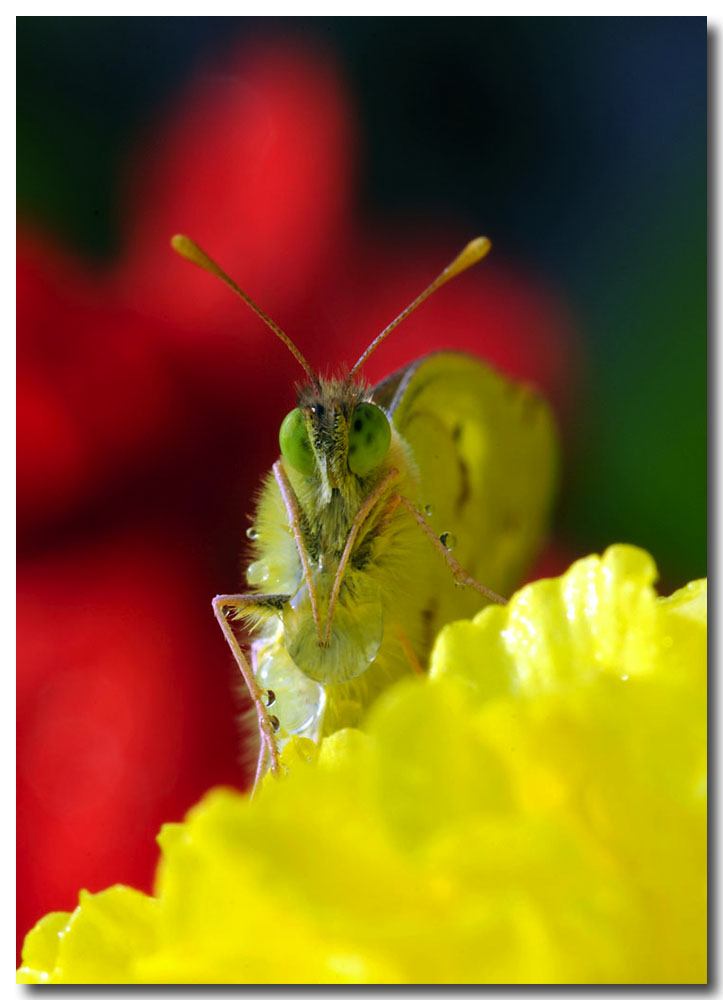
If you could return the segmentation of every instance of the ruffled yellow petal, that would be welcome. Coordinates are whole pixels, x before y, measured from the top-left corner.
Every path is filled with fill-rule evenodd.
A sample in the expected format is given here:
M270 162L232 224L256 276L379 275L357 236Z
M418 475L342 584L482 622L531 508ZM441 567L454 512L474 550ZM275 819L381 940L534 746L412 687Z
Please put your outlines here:
M57 965L58 950L62 936L66 929L71 914L66 912L54 912L44 916L26 936L23 949L23 964L18 972L17 979L18 983L39 984L47 982L50 975Z
M284 749L285 778L266 781L254 801L227 790L213 790L181 823L163 827L155 899L118 887L96 896L82 895L78 910L45 918L27 938L20 982L243 983L681 983L705 981L705 584L702 580L663 600L653 590L656 568L648 555L627 545L577 562L563 577L526 586L506 605L443 629L434 651L429 679L395 684L375 706L364 732L343 729L317 748L301 739Z
M521 589L506 606L487 607L471 622L454 623L442 629L433 653L430 677L452 676L469 685L480 699L500 694L529 697L586 683L605 671L622 680L647 674L673 673L688 661L692 670L705 671L705 581L696 581L666 600L658 598L652 585L658 573L650 555L630 545L615 545L602 556L591 556L578 561L560 578L539 581Z
M23 963L18 973L18 983L99 984L124 984L138 982L133 977L138 958L156 947L158 904L156 900L128 887L118 885L94 895L81 889L78 907L71 913L54 913L43 918L27 936L23 950Z

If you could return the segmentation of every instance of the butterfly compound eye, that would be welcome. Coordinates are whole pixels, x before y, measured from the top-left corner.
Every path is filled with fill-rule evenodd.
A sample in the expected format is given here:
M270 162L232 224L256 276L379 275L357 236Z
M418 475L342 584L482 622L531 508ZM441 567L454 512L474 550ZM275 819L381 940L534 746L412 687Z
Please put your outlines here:
M379 407L370 403L360 403L353 412L349 428L348 464L350 471L357 475L365 475L381 463L388 451L391 440L391 429L387 417Z
M315 467L315 460L303 414L299 407L289 412L282 422L279 432L279 439L282 456L299 472L309 477L313 474Z

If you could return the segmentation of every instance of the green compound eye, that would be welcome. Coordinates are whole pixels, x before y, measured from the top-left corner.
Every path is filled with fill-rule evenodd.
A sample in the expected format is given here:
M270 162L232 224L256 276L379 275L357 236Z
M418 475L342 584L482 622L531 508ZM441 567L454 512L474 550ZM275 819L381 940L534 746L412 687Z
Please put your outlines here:
M348 463L350 471L359 476L365 475L381 463L388 451L391 440L391 429L388 419L380 408L370 403L360 403L353 412L349 429Z
M307 476L313 475L316 463L302 412L298 407L289 412L282 422L279 432L279 439L282 455L297 471Z

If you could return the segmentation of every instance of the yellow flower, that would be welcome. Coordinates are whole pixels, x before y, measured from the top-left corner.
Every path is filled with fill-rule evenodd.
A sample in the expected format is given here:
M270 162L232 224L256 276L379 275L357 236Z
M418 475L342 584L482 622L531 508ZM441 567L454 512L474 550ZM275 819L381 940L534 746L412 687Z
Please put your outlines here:
M281 781L268 780L254 801L226 789L213 790L178 824L165 826L159 837L162 855L153 899L121 885L94 895L83 893L73 914L50 914L26 937L20 983L701 983L706 977L705 934L705 683L706 585L701 580L664 599L654 593L655 566L647 554L626 545L575 563L563 577L526 586L506 607L488 607L472 621L451 624L438 636L428 680L398 683L375 705L364 732L347 729L327 739L319 751L303 740L290 745L284 757L290 773Z

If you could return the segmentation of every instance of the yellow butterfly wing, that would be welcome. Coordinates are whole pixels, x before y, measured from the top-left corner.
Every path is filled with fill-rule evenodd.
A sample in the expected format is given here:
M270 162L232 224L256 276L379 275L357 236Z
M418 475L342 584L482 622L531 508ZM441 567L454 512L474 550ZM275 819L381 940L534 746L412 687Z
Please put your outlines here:
M528 385L509 380L473 356L454 352L441 352L421 358L384 380L373 391L374 400L387 411L397 431L409 446L421 480L420 502L428 515L428 522L438 537L449 532L452 555L476 580L507 598L520 582L544 538L557 477L558 455L556 432L550 409L538 392ZM420 606L432 635L447 620L473 614L485 602L478 593L454 586L448 569L430 544L427 582L420 581Z

